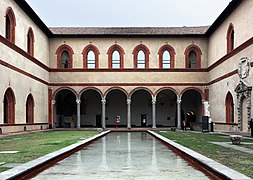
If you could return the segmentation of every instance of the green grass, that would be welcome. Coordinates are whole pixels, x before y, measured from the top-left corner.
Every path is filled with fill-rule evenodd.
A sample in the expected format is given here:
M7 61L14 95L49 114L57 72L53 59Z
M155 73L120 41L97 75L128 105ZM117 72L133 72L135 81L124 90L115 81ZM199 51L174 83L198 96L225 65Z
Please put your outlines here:
M0 138L0 151L20 151L15 154L0 154L0 162L5 162L5 164L18 163L24 163L30 161L47 154L55 151L72 144L95 135L99 133L96 131L52 131L48 132L45 132L28 134L11 136ZM0 172L7 170L7 168L0 167Z
M218 162L227 166L252 178L253 178L253 155L221 146L210 143L211 142L230 142L229 136L218 134L199 133L193 132L175 132L171 131L165 132L161 131L157 131L158 134L162 135L171 140L175 140L177 143L189 148ZM244 139L240 142L248 142L253 143L253 139ZM253 149L253 145L239 145L246 148Z

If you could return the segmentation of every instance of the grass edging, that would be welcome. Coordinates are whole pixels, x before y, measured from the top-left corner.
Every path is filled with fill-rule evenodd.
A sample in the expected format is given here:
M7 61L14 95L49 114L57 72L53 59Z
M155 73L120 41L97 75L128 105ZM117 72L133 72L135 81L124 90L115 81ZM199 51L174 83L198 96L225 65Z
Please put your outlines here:
M227 179L238 179L244 180L251 179L251 178L230 168L213 160L194 151L170 140L163 136L156 133L152 131L148 130L148 134L149 133L163 142L176 149L187 156L201 164L205 166L209 169L215 173L222 176Z
M110 133L110 131L106 131L99 134L76 143L63 148L54 152L50 153L46 155L18 166L4 172L0 173L0 178L1 180L16 179L22 177L26 175L30 172L35 169L39 169L39 167L40 167L51 161L53 161L59 158L60 157L75 151L76 150L81 147L101 137L106 135L106 134Z

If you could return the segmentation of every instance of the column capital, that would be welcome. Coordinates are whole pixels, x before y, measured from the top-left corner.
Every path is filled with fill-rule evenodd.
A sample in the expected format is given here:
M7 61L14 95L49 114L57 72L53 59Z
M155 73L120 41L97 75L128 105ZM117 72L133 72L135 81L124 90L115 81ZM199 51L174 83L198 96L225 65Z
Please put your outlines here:
M156 103L156 99L152 99L152 104L155 105Z
M56 104L56 100L52 100L51 102L53 105Z
M127 99L127 104L130 105L131 103L131 99Z
M177 104L181 104L182 100L181 99L177 99Z
M81 102L80 98L79 100L78 98L76 101L77 104L80 104Z
M102 104L106 105L104 104L106 104L106 100L104 99L101 100Z

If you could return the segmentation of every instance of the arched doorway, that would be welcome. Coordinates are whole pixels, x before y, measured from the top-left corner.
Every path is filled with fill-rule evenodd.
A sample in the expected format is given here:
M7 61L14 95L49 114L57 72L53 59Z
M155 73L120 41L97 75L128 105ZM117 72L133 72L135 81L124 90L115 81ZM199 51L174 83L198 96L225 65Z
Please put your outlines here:
M186 123L187 127L189 127L194 128L196 125L202 123L202 97L199 91L198 91L194 89L190 89L188 90L187 90L183 93L182 98L181 122L181 124L183 120L186 120L187 124Z
M234 121L234 106L232 94L229 92L228 92L226 97L226 101L225 99L226 103L225 102L226 109L226 123L233 123Z
M34 100L32 95L30 93L27 98L26 105L26 123L30 124L34 123Z
M141 89L134 92L131 97L131 122L132 127L145 127L152 126L152 98L151 93L146 90L142 89Z
M101 114L102 110L101 105L101 97L100 93L96 90L92 89L88 89L81 94L81 127L97 127L101 128L102 126L102 119Z
M76 95L71 91L67 89L62 89L64 90L61 90L57 93L55 98L56 102L56 128L72 128L76 127L77 115L77 108Z
M106 123L107 127L116 127L116 120L119 116L120 119L120 122L118 123L118 127L127 127L127 97L125 93L120 90L116 89L112 90L106 95Z
M5 93L4 98L4 124L14 124L15 122L15 97L12 89L10 88L8 88Z
M156 100L157 118L156 116L157 121L156 126L159 127L176 127L177 104L177 97L175 93L171 90L163 90L157 94Z

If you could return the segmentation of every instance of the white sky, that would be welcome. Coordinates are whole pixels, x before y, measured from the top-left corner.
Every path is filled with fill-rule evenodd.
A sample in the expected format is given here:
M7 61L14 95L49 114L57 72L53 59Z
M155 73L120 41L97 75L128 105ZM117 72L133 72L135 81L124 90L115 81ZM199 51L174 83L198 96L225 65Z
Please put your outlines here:
M211 25L229 3L232 0L26 0L28 3L47 26L52 27L128 27L161 27L184 26L192 26Z

